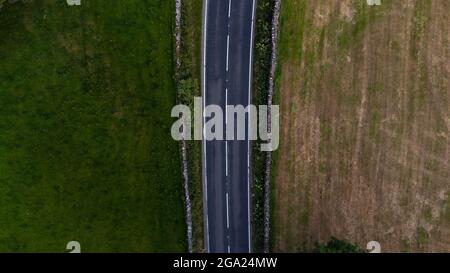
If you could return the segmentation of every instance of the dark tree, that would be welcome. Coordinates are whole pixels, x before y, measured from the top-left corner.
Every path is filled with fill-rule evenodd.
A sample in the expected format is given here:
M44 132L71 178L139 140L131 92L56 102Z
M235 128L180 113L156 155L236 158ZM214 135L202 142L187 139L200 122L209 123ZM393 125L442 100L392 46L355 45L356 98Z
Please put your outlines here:
M338 240L337 238L333 237L332 237L330 241L326 244L323 244L319 242L316 242L315 245L313 252L316 253L363 253L366 252L362 250L356 246L346 241L342 240Z
M12 3L20 1L21 0L8 0L10 1L6 0L0 0L0 10L1 10L4 4L8 1L10 3ZM21 1L26 2L27 0L23 0ZM31 0L28 0L29 1Z

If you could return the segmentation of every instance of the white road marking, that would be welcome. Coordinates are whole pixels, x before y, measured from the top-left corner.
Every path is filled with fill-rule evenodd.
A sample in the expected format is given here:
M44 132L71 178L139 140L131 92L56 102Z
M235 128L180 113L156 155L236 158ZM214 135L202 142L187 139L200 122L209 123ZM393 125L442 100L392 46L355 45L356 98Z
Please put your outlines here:
M227 192L226 197L226 203L227 219L227 227L229 230L229 218L230 220L229 215L229 195Z
M227 109L228 101L228 88L226 88L225 93L226 93L225 96L225 125L229 124L228 123L228 107Z
M227 35L227 46L226 61L226 70L228 73L229 69L229 58L230 42L230 37L231 36Z
M225 103L226 101L225 110L225 123L227 126L228 122L228 110L227 112L228 108L227 110L228 96L228 88L226 88L225 91L226 95L225 93Z
M230 37L228 33L227 35L227 45L226 64L226 70L228 73L229 69L229 62L230 42ZM229 174L228 165L228 142L226 138L225 142L225 146L226 152L225 151L226 156L225 160L226 164L226 176L227 178ZM227 126L228 118L228 111L227 107L228 103L228 88L226 88L225 93L226 91L225 106L225 123ZM232 0L229 0L228 17L229 19L231 15L231 4ZM228 29L229 27L229 21L228 23Z
M228 34L227 36L227 48L226 65L226 69L227 73L229 69L229 60L230 42L230 38ZM227 107L228 103L228 88L226 88L225 109L225 122L227 125L228 117L228 111ZM225 157L226 165L226 176L228 176L228 143L227 139L225 140L226 148L226 159ZM225 137L227 138L228 136Z
M208 203L207 170L206 145L205 137L206 133L206 126L205 128L206 120L206 111L205 113L206 105L206 51L207 33L208 11L208 0L204 0L205 10L204 18L205 22L203 40L204 38L203 45L203 55L204 53L203 60L203 95L202 93L203 101L203 138L202 136L203 142L204 159L205 171L205 178L204 185L206 213L205 218L206 232L206 236L207 252L210 252L209 224L208 213L208 206L207 208Z
M225 145L226 151L225 150L226 156L226 161L225 163L226 167L225 165L226 169L226 174L227 178L229 175L228 160L228 141L225 141Z
M249 111L248 128L248 136L247 143L248 147L247 160L247 169L248 203L248 238L249 242L248 247L248 251L251 252L251 235L250 202L250 147L251 117L251 111ZM250 52L249 71L249 75L248 98L248 105L250 105L251 101L252 74L253 49L254 24L255 14L255 0L253 0L252 9L251 33L250 44Z
M226 71L228 74L229 68L229 60L230 44L230 40L229 31L230 23L228 20L228 24L227 45L226 66ZM228 102L228 89L226 86L225 95L225 123L227 126L228 122L228 108L227 110ZM228 141L226 138L225 142L226 156L225 160L226 162L225 166L226 170L226 176L227 178L229 174L228 159ZM226 199L227 221L227 229L231 228L230 227L229 208L229 195L230 194L226 193ZM229 19L231 15L231 8L232 0L229 0L228 17ZM228 253L231 253L231 251L229 243L229 236L228 238ZM227 79L228 75L226 75ZM226 84L228 84L227 81Z

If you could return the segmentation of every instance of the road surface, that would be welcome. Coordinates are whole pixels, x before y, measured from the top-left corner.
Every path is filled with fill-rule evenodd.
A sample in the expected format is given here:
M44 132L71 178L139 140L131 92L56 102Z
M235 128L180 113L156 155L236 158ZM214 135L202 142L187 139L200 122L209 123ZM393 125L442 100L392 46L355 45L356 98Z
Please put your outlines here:
M203 106L218 105L224 109L224 116L229 115L224 105L241 105L245 107L251 103L252 58L255 10L256 0L204 0L202 59L202 86ZM250 163L250 142L246 134L246 140L236 141L217 140L209 141L203 140L203 170L205 237L205 243L206 251L210 253L251 253L250 184L251 178ZM203 116L204 124L208 121L204 111Z

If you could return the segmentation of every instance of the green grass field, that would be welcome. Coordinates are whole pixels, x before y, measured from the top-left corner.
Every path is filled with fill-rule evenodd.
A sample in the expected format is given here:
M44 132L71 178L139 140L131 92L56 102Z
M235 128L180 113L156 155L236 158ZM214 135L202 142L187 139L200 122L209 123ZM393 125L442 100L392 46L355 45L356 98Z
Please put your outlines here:
M82 7L69 7L65 1L42 0L24 4L18 3L4 6L0 13L0 252L64 252L67 242L75 240L80 242L82 252L174 252L185 251L183 210L178 145L170 138L170 110L175 101L175 90L173 80L173 56L172 45L173 1L159 0L82 1Z

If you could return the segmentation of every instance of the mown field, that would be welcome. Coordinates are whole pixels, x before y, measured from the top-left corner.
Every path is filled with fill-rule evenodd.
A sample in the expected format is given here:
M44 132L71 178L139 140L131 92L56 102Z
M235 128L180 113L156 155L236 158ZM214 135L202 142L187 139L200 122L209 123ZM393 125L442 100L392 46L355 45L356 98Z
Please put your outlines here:
M331 236L350 241L365 249L367 242L375 240L381 243L382 251L397 252L413 252L450 251L450 37L450 2L446 0L413 0L409 1L383 0L381 6L371 7L363 0L293 0L283 1L280 36L280 66L277 81L281 111L281 126L280 149L277 154L275 172L275 207L273 213L273 251L291 252L296 251L310 251L316 241L327 242Z
M159 0L82 1L82 7L69 7L65 1L42 0L25 3L5 4L0 12L0 252L64 252L68 241L80 241L82 252L176 252L185 250L185 230L178 145L170 137L171 116L170 111L175 102L175 88L173 78L173 1Z

